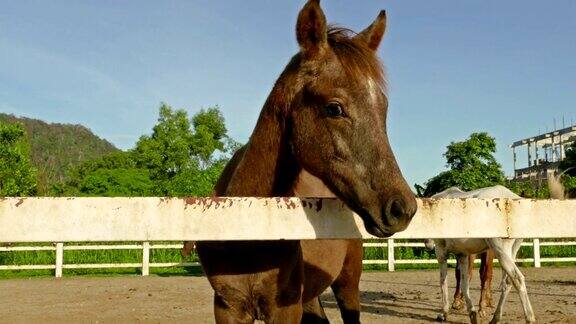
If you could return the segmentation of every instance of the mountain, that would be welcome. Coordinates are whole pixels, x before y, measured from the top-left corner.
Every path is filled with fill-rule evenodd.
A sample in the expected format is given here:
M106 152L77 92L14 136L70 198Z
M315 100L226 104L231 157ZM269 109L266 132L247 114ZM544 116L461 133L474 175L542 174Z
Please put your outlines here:
M23 124L26 130L31 150L31 161L38 171L38 195L48 195L51 185L63 181L71 168L87 160L98 158L113 152L120 151L113 144L93 134L91 130L81 125L53 123L47 123L40 120L21 117L0 113L0 122L10 123L19 122Z

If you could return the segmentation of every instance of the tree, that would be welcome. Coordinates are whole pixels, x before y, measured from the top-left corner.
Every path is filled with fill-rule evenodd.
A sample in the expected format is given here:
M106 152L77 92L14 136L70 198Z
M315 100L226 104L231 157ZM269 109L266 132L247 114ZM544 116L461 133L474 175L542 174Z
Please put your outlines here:
M194 133L192 137L191 148L192 155L196 156L200 163L201 167L207 167L211 164L214 152L217 151L224 152L226 147L227 131L223 117L218 107L216 106L206 110L202 109L199 113L195 114L192 119L192 123L194 127Z
M184 170L196 168L198 163L192 158L190 150L190 144L192 140L192 132L190 122L185 111L181 110L173 111L171 107L163 103L160 108L158 123L154 126L152 135L147 135L141 136L134 149L135 157L138 167L149 169L152 179L160 181L168 180Z
M130 169L120 168L115 169L98 169L84 177L79 184L78 189L81 196L133 197L136 196L149 196L153 191L153 183L150 179L147 170L134 168Z
M154 183L150 178L148 170L136 167L132 152L115 152L103 157L99 159L87 161L72 169L68 176L68 179L65 183L53 186L53 194L59 196L102 196L106 197L129 196L149 196L153 194Z
M565 173L572 176L576 176L576 142L575 140L572 144L565 149L565 155L559 166L559 169L567 172Z
M10 124L0 123L0 196L25 196L34 195L36 191L36 170L32 167L29 155L29 146L26 140L24 128L20 123Z
M158 121L153 128L152 134L141 136L134 149L126 152L116 152L95 160L88 161L73 169L65 183L54 187L54 194L59 195L88 196L205 196L211 193L215 184L231 154L239 147L239 143L228 137L224 119L218 107L202 110L189 119L185 110L174 110L166 104L161 104Z
M446 165L449 169L428 180L424 190L420 185L415 188L424 196L430 196L446 189L452 186L457 186L464 190L474 190L480 188L504 183L504 175L500 165L496 160L493 154L496 152L496 144L495 139L484 132L480 133L472 133L468 139L460 142L452 142L447 146L447 150L444 154L447 163Z
M155 193L164 196L190 196L209 195L230 155L238 148L239 144L228 137L224 119L218 107L213 107L200 111L189 120L185 110L174 110L166 104L161 104L158 121L154 127L151 135L142 136L133 151L138 168L148 169L151 178L155 183Z
M569 197L576 197L576 140L572 144L565 149L565 156L559 165L559 170L564 173L562 180Z

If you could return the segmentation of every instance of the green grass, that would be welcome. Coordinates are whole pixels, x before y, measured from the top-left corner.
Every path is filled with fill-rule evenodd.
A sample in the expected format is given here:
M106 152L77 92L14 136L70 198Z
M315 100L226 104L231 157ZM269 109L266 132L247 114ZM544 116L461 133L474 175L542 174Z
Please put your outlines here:
M141 249L131 250L64 250L64 264L124 263L141 263L142 255ZM23 265L42 264L53 265L55 261L55 251L12 251L8 252L0 252L0 265ZM141 275L141 268L114 268L110 269L63 269L63 276L103 276L126 275ZM179 249L150 249L150 263L189 262L197 262L199 258L195 255L182 259ZM435 259L434 251L427 251L424 247L395 247L395 259ZM184 276L191 275L195 276L202 275L201 267L169 267L167 268L150 268L150 274L162 276ZM1 270L0 279L40 277L53 276L55 270ZM541 257L576 257L576 246L541 246ZM364 249L364 259L371 260L387 260L387 247L371 247ZM395 270L422 269L437 269L437 264L395 264ZM521 247L518 258L532 258L532 246ZM387 264L381 265L364 265L364 269L370 271L387 271ZM543 266L575 266L576 262L543 263ZM12 246L49 246L53 244L21 243ZM106 243L90 242L81 245L115 245L120 243ZM522 266L530 267L534 265L530 262L524 262ZM121 244L140 244L136 242L124 242ZM367 242L384 242L380 240L370 240ZM153 244L170 243L175 242L156 242ZM395 242L402 242L402 239Z
M63 264L134 263L142 263L142 249L131 249L129 250L64 250ZM9 251L0 253L0 265L55 265L55 251ZM88 269L63 269L63 276L97 276L120 275L141 275L141 268L130 268ZM192 255L186 258L182 257L179 249L150 249L150 263L167 263L177 262L181 263L198 262L197 255ZM0 279L54 276L54 270L1 270ZM166 268L150 268L150 273L163 276L172 275L202 275L201 267L168 267ZM20 243L11 246L46 246L52 244ZM109 243L89 242L80 245L116 245L119 243ZM121 244L139 244L134 242L124 242ZM174 242L156 242L156 244L169 243Z

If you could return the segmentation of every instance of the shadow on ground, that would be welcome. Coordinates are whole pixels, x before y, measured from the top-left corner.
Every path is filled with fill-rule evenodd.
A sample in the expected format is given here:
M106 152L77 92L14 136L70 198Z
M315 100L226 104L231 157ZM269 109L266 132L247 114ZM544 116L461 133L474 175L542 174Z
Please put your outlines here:
M436 318L431 316L421 315L422 310L435 314L435 310L439 306L429 301L414 299L399 298L393 294L380 292L363 291L360 296L363 313L369 313L377 315L385 315L399 318L405 318L414 319L426 322L436 322ZM333 308L337 310L338 306L334 297L331 293L325 293L322 297L322 303L325 308ZM456 323L454 322L445 322L448 323ZM402 310L394 310L399 308ZM413 312L418 310L421 312Z

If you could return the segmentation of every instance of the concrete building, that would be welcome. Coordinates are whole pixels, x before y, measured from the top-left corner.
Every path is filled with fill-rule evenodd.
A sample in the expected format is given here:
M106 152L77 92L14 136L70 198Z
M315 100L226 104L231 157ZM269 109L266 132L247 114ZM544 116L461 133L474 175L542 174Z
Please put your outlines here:
M568 127L517 141L510 145L513 154L514 172L514 180L521 181L537 181L547 179L548 175L557 171L559 163L565 156L565 149L576 140L576 124ZM519 165L518 157L518 153L527 155L527 165Z

